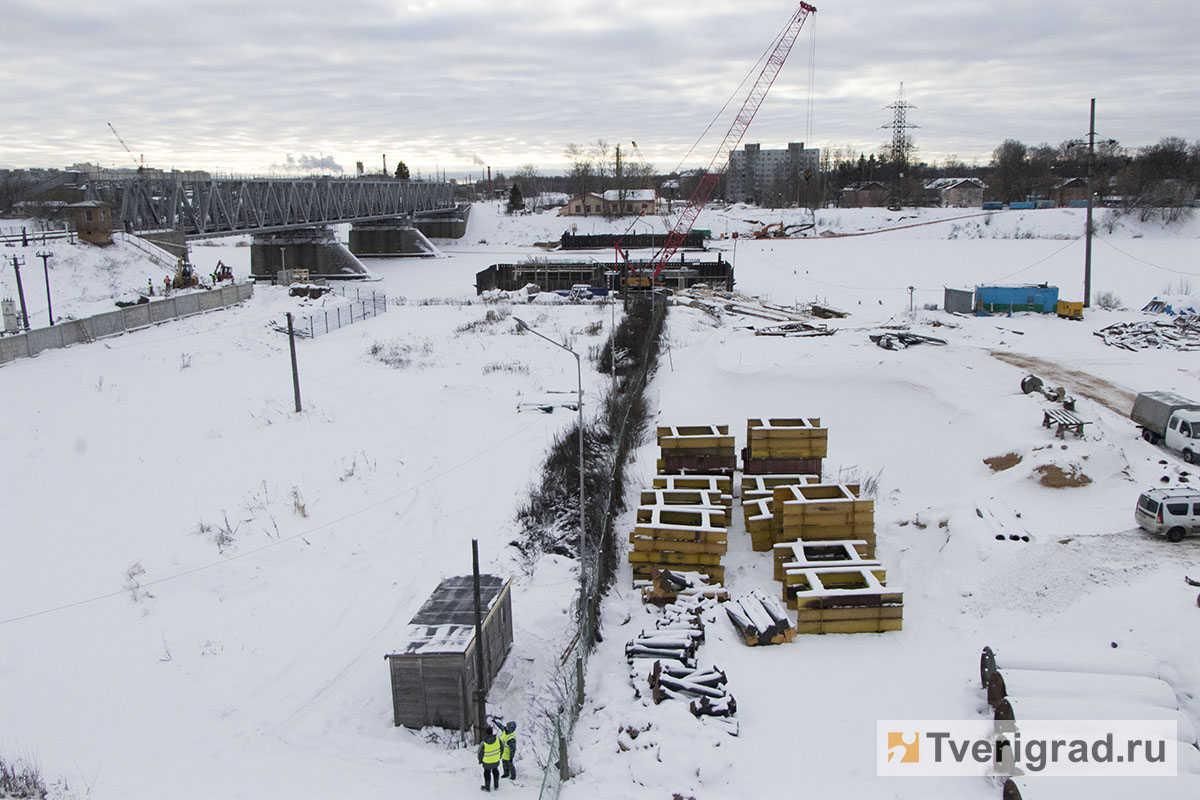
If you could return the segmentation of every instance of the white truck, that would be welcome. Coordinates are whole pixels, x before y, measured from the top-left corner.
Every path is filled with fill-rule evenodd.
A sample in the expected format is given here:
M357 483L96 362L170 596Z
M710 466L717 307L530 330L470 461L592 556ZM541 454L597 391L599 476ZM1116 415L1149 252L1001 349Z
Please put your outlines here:
M1179 453L1188 464L1200 461L1200 404L1170 392L1155 391L1140 393L1137 397L1130 415L1131 419L1141 427L1143 439L1153 444L1161 442L1169 449Z

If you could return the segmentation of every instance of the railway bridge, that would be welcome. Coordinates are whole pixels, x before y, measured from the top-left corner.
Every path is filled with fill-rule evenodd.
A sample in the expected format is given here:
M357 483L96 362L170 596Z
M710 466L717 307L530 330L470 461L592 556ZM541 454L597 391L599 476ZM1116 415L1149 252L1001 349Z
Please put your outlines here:
M314 276L353 278L367 274L357 257L433 255L433 249L424 236L460 237L465 227L466 208L455 205L451 183L376 179L318 177L305 179L237 178L184 179L172 176L154 177L139 176L123 180L94 180L89 182L88 195L111 206L113 228L140 235L179 254L186 253L187 241L239 234L252 234L252 274L258 278L272 278L279 269L306 269ZM349 251L334 241L329 225L352 222Z

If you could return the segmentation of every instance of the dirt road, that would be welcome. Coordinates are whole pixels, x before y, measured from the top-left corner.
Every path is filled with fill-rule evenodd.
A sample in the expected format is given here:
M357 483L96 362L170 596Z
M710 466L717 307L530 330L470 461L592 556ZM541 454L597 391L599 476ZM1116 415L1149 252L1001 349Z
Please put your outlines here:
M1070 394L1085 397L1102 405L1123 416L1127 416L1132 408L1135 398L1135 394L1088 373L1068 368L1057 363L1031 356L999 351L989 351L991 355L1005 362L1028 370L1043 380L1047 386L1064 386Z

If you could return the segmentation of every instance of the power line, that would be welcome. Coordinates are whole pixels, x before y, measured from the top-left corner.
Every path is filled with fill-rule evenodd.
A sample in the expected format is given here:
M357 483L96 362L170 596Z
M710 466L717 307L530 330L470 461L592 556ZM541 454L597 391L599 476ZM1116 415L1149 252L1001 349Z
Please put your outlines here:
M256 555L285 543L300 539L344 522L358 515L374 509L444 477L522 434L540 422L535 421L452 466L415 484L373 503L350 512L339 518L273 541L248 551L235 554L221 560L207 563L141 584L145 588L162 584ZM127 588L2 620L1 626L98 602L129 593Z

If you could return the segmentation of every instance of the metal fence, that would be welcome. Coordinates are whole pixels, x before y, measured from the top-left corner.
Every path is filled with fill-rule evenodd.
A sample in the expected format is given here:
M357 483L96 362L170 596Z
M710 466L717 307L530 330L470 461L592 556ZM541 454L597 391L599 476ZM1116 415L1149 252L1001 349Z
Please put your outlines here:
M296 315L293 320L293 328L296 334L308 338L312 338L338 330L349 325L369 319L387 311L388 301L385 293L376 291L364 292L355 287L352 295L344 288L337 294L348 301L304 315Z
M83 319L61 322L49 327L30 330L24 333L0 338L0 365L24 356L31 357L45 350L60 348L79 343L84 343L192 315L225 308L244 301L253 295L254 283L230 284L210 291L184 294L127 307Z
M584 703L587 664L595 643L600 599L603 590L612 577L611 558L604 556L615 548L614 525L624 504L624 481L619 477L632 449L640 438L629 429L631 412L644 391L653 367L651 362L666 311L665 298L656 292L636 301L652 303L651 321L639 353L637 371L608 397L611 420L616 421L612 439L616 444L606 482L608 488L606 502L599 506L603 518L599 526L589 525L589 530L600 530L595 546L584 548L588 562L582 566L592 578L588 583L589 592L577 625L577 631L561 660L563 667L574 658L574 668L565 673L561 688L563 703L555 719L545 765L539 800L558 800L563 783L571 777L567 748Z

